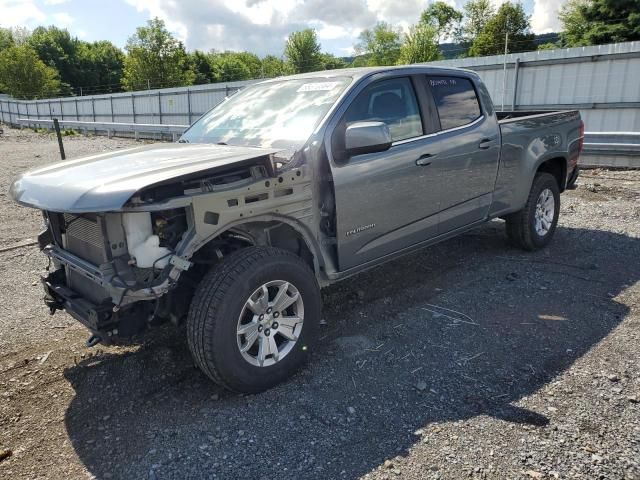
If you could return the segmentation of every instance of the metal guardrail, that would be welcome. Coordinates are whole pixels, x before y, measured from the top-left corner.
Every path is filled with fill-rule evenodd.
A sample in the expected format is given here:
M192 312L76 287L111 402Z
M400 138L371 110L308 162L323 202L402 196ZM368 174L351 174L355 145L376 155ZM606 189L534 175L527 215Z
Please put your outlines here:
M86 133L90 131L95 132L106 132L109 138L116 132L122 132L133 133L137 140L140 133L154 133L171 135L174 141L190 126L186 125L154 124L129 123L111 122L97 122L62 120L58 120L60 126L64 128L71 128L80 130ZM53 120L23 118L19 118L18 122L21 126L32 127L46 126L48 128L53 128Z
M610 154L621 155L640 156L640 132L585 132L584 153Z
M605 167L636 168L640 168L640 132L585 132L584 148L580 161L582 166Z
M581 164L585 166L601 166L635 168L640 168L640 132L585 132L584 150L581 159ZM59 120L59 124L64 128L73 128L86 132L106 132L110 138L115 132L133 133L137 140L140 133L169 134L174 141L190 126L186 125L148 124L132 123L75 121L67 120ZM53 128L53 120L25 118L19 118L18 123L22 126L45 126L49 128Z

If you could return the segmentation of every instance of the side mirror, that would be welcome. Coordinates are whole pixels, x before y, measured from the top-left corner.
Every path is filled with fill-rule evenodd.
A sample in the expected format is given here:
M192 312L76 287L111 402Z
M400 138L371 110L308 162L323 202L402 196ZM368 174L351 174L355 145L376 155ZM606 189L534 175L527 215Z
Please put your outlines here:
M370 121L354 122L346 128L345 137L345 150L348 156L360 155L361 154L380 152L388 150L392 144L392 138L388 127L384 122Z

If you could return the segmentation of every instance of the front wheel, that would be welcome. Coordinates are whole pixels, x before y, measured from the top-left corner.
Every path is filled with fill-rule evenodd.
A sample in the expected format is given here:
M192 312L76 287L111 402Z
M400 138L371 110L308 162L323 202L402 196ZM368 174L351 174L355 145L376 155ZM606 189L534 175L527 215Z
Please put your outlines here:
M300 258L286 251L270 247L251 247L232 253L204 277L194 296L187 321L188 343L195 361L202 371L217 383L228 389L243 393L256 393L272 387L293 375L306 362L316 337L321 314L321 299L314 273Z
M560 191L555 177L548 173L536 173L525 207L520 211L510 215L506 219L506 231L511 243L523 249L531 251L543 248L551 241L556 229L560 208Z

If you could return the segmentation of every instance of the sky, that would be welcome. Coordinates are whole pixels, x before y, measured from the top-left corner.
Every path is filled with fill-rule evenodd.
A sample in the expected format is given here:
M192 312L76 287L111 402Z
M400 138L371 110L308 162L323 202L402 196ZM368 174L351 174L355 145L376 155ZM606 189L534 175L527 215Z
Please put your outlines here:
M0 0L0 27L24 26L31 29L39 25L55 25L69 30L72 35L87 41L108 40L122 48L138 26L156 16L164 20L171 32L185 44L188 50L247 50L262 56L268 54L282 55L285 40L290 32L308 27L315 27L323 50L338 56L347 56L353 53L353 47L361 30L372 27L377 21L385 21L404 29L415 22L431 0L25 0ZM524 7L530 16L534 33L544 33L558 30L560 26L557 16L558 9L567 0L521 0ZM465 0L445 0L460 9ZM504 0L491 0L498 6Z

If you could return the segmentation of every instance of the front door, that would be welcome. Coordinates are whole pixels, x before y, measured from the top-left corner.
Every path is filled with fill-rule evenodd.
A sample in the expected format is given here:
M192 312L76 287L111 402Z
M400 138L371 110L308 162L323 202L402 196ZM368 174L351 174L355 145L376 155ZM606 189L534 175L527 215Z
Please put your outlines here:
M332 146L344 141L344 129L351 123L359 121L384 121L389 127L394 142L388 151L334 159L332 166L336 203L339 264L340 270L344 271L436 236L438 232L438 181L433 170L419 165L421 159L426 166L424 156L429 154L429 139L424 137L430 126L418 102L412 78L407 76L375 81L363 89L349 106L332 135Z

